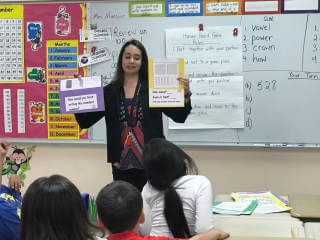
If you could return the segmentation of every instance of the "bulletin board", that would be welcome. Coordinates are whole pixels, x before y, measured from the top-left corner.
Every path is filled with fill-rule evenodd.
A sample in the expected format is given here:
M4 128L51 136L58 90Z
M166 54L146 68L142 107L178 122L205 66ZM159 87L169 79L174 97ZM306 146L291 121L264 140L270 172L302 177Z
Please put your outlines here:
M22 54L24 61L17 66L16 78L8 80L8 74L0 74L0 110L1 118L6 120L0 125L0 138L42 139L44 141L67 140L83 142L105 143L106 133L104 118L87 131L79 129L72 116L59 115L56 87L59 79L71 77L76 71L88 76L103 75L104 85L109 83L113 77L119 52L123 43L133 38L140 40L146 48L150 58L166 58L166 30L171 29L193 28L201 32L210 27L237 27L242 39L243 109L243 128L191 128L187 120L181 127L172 127L167 119L163 120L166 138L180 145L249 146L267 147L271 146L306 147L320 147L320 109L317 105L320 101L320 20L319 1L307 0L305 9L298 9L299 4L288 4L289 1L271 0L260 1L246 0L192 0L190 1L144 1L149 7L141 7L139 1L117 1L91 2L84 5L79 3L18 5L17 15L13 16L0 12L0 18L5 19L15 18L17 27L21 24L23 39L21 44L22 52L17 51L17 56ZM98 49L107 48L111 60L88 67L85 72L74 63L74 55L89 51L93 47ZM90 43L86 46L79 42L79 28L109 29L112 40ZM62 22L60 32L56 30L59 12L64 12L63 22L71 21L71 28L66 28ZM198 107L196 86L191 83L193 114L198 115L194 110ZM185 64L186 74L190 79L197 77L186 69L191 65ZM205 73L202 77L215 77L216 68L212 68L212 75ZM206 118L204 110L198 117L199 121ZM28 33L28 23L33 32ZM39 38L39 26L42 30ZM289 3L300 2L294 0ZM179 3L185 6L174 5Z
M73 115L60 115L58 84L60 79L72 78L75 73L83 73L83 69L78 69L77 56L85 51L84 43L79 43L79 29L86 28L86 4L74 3L64 3L52 4L45 4L5 5L0 5L0 77L0 114L1 118L0 131L0 138L25 139L29 142L36 138L40 141L76 139L88 139L88 132L80 130Z

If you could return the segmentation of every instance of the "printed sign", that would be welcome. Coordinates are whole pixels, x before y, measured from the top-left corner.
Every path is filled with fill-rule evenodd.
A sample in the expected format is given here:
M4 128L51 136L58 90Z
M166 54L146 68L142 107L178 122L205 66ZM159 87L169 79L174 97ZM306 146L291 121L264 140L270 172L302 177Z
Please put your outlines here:
M111 40L111 34L110 30L104 29L97 29L93 30L87 29L80 29L79 33L80 35L80 42L87 42L98 41Z
M107 61L111 60L111 58L107 48L102 48L98 50L93 55L87 54L79 55L78 57L78 61L79 67L84 67L86 66L95 64L100 62Z
M92 77L88 77L71 79L60 80L59 84L60 106L60 110L62 114L67 114L85 112L104 111L104 100L102 79L101 76L96 76Z
M183 83L176 79L180 76L183 76L183 65L184 67L183 59L162 59L164 60L156 59L149 59L149 107L184 107L184 90Z

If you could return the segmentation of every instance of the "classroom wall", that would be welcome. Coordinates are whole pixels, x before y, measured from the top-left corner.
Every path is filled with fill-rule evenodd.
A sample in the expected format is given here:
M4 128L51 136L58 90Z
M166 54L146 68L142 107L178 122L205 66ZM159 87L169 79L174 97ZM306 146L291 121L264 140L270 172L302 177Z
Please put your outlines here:
M215 194L229 193L233 191L252 191L271 190L278 194L285 195L292 193L320 193L320 151L317 149L261 149L239 148L203 147L185 148L186 152L190 154L194 159L199 168L201 174L206 176L211 180ZM106 164L106 147L102 145L83 145L79 144L75 145L63 144L38 144L31 160L31 170L26 172L25 189L35 179L40 176L47 176L53 174L61 174L66 176L72 180L82 192L87 192L94 195L107 183L112 181L112 177L110 164ZM8 180L4 178L4 184Z

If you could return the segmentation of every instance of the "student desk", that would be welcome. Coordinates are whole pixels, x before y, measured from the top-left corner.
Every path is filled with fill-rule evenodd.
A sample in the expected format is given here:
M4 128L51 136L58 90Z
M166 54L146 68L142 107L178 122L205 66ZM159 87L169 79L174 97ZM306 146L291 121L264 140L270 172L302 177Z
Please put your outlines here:
M292 238L305 238L305 230L303 224L303 222L296 218L291 217L289 212L282 212L284 213L261 214L245 215L237 216L229 215L213 214L213 224L215 228L221 229L229 233L231 237L269 237ZM215 201L232 201L231 197L228 195L217 195Z
M308 238L312 238L318 240L320 240L320 222L306 222L304 223L305 231L305 236Z
M291 210L291 215L300 219L304 222L305 233L306 237L315 239L320 240L320 195L310 194L293 194L289 195L289 200L290 204L293 208L292 212Z

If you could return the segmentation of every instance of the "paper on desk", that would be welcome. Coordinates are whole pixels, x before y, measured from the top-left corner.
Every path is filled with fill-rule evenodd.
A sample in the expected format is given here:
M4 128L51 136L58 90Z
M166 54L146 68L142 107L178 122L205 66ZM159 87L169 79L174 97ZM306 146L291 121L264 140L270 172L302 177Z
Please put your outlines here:
M256 207L257 205L257 201L255 200L251 201L241 202L224 202L218 201L214 202L213 207L213 212L215 213L231 215L239 215L244 214L248 215L251 214Z
M244 202L253 200L257 200L258 204L255 210L254 209L254 213L268 213L281 212L286 211L292 209L286 205L289 203L280 197L269 191L264 191L266 192L240 192L232 193L231 195L234 199L236 201Z

